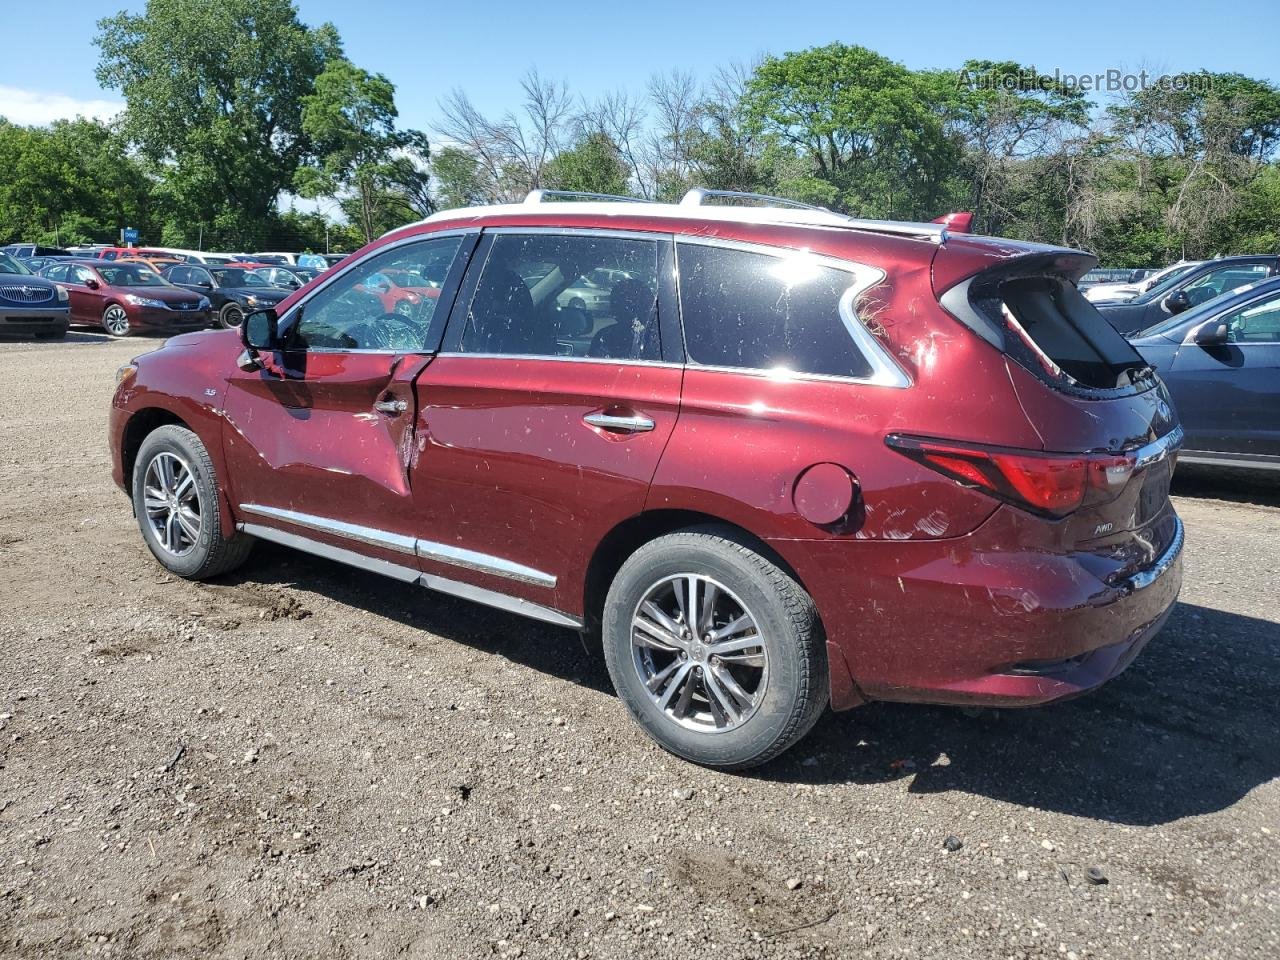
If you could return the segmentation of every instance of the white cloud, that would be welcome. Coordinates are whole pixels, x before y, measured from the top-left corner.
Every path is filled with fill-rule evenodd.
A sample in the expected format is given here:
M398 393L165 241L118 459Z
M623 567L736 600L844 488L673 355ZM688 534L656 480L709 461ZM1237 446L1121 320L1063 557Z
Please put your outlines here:
M20 125L46 125L57 119L73 119L79 115L107 121L123 109L123 102L103 99L81 99L63 94L31 90L0 84L0 116Z

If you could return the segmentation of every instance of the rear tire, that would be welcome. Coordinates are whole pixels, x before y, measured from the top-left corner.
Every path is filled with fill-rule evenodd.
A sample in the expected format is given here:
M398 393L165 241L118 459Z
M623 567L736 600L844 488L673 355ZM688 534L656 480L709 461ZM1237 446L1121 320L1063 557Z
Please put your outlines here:
M135 514L145 542L158 561L174 574L189 579L206 579L231 571L246 561L254 542L252 537L222 527L217 479L207 450L195 432L175 424L157 428L144 439L135 461L132 479L132 492Z
M663 536L641 547L623 564L610 587L603 612L602 638L606 662L617 692L636 722L663 748L694 763L725 770L743 769L764 763L789 748L812 728L830 699L824 635L812 599L790 575L749 542L728 528L700 527ZM684 612L692 606L696 627L687 624Z

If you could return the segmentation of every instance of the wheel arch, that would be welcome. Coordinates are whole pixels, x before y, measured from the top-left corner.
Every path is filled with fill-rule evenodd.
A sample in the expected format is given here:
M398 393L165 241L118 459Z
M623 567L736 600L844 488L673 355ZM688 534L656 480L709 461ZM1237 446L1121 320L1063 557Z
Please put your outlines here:
M619 522L598 543L588 562L584 579L583 609L585 622L591 631L598 627L609 585L624 562L636 549L657 538L680 530L703 526L715 526L734 534L736 538L780 567L803 588L808 590L799 574L781 555L760 537L738 524L719 516L692 510L664 508L644 511Z
M198 429L176 412L164 406L147 406L134 411L125 422L120 438L120 453L121 473L124 483L132 496L133 474L138 453L145 439L158 428L169 425L179 426L194 433L209 451L216 470L221 468L221 450L210 446ZM235 520L225 488L219 486L219 509L224 529L235 529Z
M584 579L583 611L586 634L598 638L604 603L610 583L627 558L642 545L664 535L692 527L715 526L729 532L783 570L812 597L812 592L793 565L762 538L741 525L716 515L686 509L657 509L642 512L618 523L600 541L589 560ZM844 651L829 639L825 639L832 709L843 710L865 703L866 699L857 684ZM815 610L820 627L826 637L821 610Z

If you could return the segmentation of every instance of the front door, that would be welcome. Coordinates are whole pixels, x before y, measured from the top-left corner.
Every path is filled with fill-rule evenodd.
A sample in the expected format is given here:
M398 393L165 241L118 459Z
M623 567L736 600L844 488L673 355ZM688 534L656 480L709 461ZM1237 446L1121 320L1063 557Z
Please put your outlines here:
M264 357L263 369L231 375L226 398L225 452L236 513L245 524L266 526L413 568L415 527L411 512L416 413L413 381L428 363L442 333L444 314L435 312L440 299L423 298L412 312L387 312L365 281L387 268L410 271L446 294L455 288L476 235L454 234L417 239L392 246L350 267L295 306L279 322L285 349Z
M582 616L584 572L594 547L618 524L642 511L652 477L678 414L682 367L674 299L670 238L587 232L560 233L513 230L489 233L479 247L451 317L444 350L417 379L421 437L414 481L424 540L419 546L423 571Z
M1224 323L1228 326L1228 343L1202 346L1190 341L1181 346L1165 378L1187 433L1186 449L1233 453L1247 456L1280 457L1280 295L1268 294L1207 322L1215 326Z

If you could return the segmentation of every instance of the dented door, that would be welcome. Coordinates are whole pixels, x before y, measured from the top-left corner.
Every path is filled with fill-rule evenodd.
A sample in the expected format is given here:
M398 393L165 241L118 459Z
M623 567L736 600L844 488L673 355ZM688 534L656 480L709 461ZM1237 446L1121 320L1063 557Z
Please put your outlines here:
M273 527L285 511L307 518L322 518L410 536L408 458L413 445L414 400L412 382L430 359L426 354L352 353L306 353L301 366L273 371L238 372L230 380L226 401L226 457L236 499L235 512L247 520L265 517ZM324 533L312 526L307 536Z

